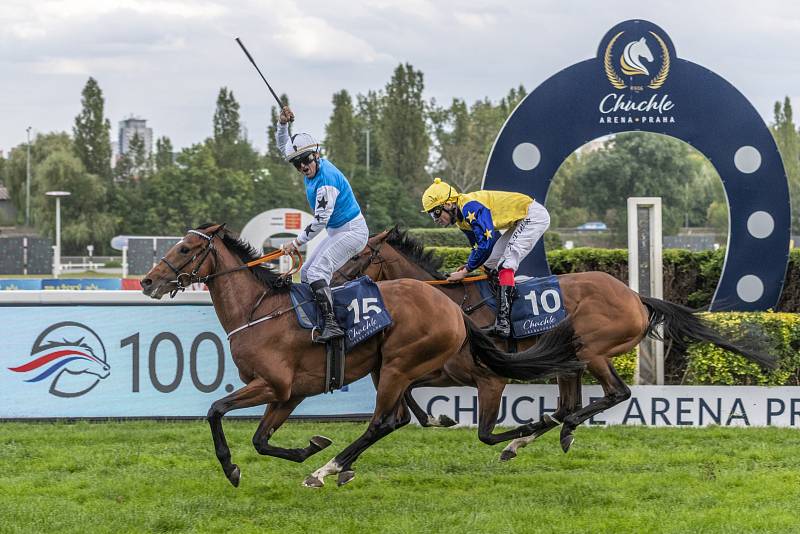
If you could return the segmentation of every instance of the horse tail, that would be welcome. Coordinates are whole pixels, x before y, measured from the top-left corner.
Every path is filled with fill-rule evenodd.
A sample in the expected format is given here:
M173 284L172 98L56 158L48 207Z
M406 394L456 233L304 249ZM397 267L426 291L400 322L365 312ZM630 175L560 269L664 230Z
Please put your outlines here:
M774 369L777 365L775 358L758 349L746 348L725 339L706 321L697 315L696 311L681 305L650 297L640 296L641 302L649 309L649 323L645 334L655 339L669 340L678 352L684 352L689 345L702 342L709 342L725 350L736 353L769 369ZM663 325L663 336L655 329L659 325Z
M577 359L577 353L581 345L568 318L552 329L541 335L536 343L527 350L516 353L507 353L497 348L491 338L480 330L470 318L465 315L464 320L467 328L471 351L476 363L484 365L497 374L509 378L521 380L536 380L558 375L572 374L584 369L585 364Z

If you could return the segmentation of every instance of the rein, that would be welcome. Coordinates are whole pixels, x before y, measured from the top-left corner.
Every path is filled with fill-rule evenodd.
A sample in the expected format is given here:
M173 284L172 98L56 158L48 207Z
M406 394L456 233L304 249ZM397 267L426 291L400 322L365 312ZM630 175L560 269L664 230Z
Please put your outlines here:
M169 293L171 299L179 292L182 292L193 283L208 283L208 281L219 276L251 268L284 255L283 251L276 251L229 270L210 274L204 277L198 277L200 269L210 253L217 254L212 240L217 236L219 229L209 235L196 230L189 230L189 233L197 235L207 240L207 246L201 251L193 256L177 267L173 266L164 256L159 260L164 263L176 274L176 279L172 282L177 287ZM281 276L289 277L299 271L303 263L303 259L298 250L293 250L291 254L292 262L292 268ZM190 273L182 270L197 259L197 263Z

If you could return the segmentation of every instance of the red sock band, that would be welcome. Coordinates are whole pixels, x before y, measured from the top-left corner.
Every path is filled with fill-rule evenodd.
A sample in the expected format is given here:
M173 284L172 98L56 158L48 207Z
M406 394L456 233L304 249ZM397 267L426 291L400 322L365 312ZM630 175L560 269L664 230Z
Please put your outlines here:
M514 274L514 270L505 268L500 270L498 275L499 281L500 286L515 286Z

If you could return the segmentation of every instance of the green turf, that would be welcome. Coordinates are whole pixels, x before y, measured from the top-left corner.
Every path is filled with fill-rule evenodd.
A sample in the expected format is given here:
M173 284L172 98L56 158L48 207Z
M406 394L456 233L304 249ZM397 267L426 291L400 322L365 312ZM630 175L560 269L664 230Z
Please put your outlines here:
M518 458L506 464L497 461L501 446L489 447L477 441L474 430L403 428L373 446L356 465L356 479L340 489L329 476L323 489L305 489L300 482L364 430L365 423L287 423L272 440L282 446L304 446L312 433L324 434L334 440L334 445L301 465L257 455L251 444L255 421L225 421L228 439L242 472L242 485L236 490L227 482L214 455L207 425L202 421L51 424L0 423L0 532L409 532L503 533L510 532L598 533L603 532L800 532L800 468L800 443L796 429L726 429L580 428L570 454L562 454L554 431L522 450Z

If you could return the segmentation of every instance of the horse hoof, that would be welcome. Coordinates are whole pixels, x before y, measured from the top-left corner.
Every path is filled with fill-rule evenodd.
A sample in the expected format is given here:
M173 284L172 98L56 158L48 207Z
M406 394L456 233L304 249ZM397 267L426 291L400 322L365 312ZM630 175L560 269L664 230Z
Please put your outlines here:
M332 444L332 440L326 437L317 435L318 436L313 436L310 440L311 445L317 449L318 451L326 448Z
M500 457L500 461L503 462L509 461L513 459L517 456L516 452L512 450L503 450L501 453Z
M443 414L438 416L439 425L442 427L450 427L454 426L458 423L457 422L453 420L453 419L446 415Z
M346 470L348 471L343 471L339 473L337 481L337 485L340 487L346 484L351 481L355 477L355 473L351 470Z
M229 480L234 487L238 487L241 479L241 474L240 470L238 466L234 465L233 471L227 476Z
M574 435L570 434L567 434L561 437L560 442L563 452L566 453L568 452L574 441Z
M313 476L309 475L303 482L302 484L304 487L315 488L320 488L324 486L324 481Z

